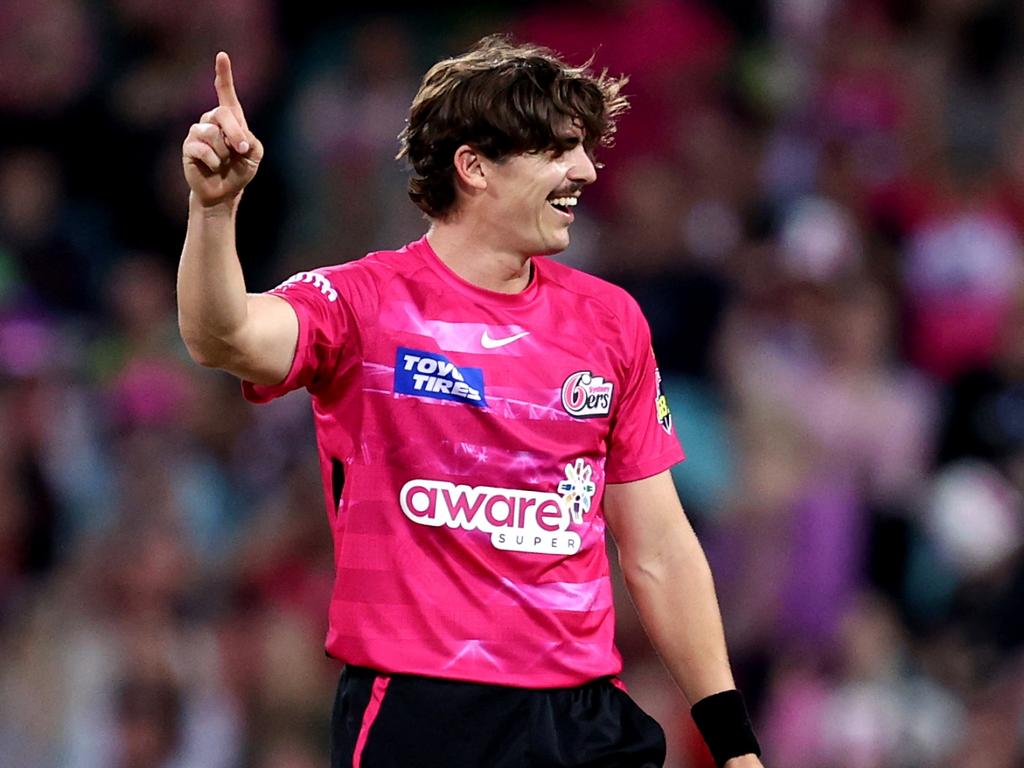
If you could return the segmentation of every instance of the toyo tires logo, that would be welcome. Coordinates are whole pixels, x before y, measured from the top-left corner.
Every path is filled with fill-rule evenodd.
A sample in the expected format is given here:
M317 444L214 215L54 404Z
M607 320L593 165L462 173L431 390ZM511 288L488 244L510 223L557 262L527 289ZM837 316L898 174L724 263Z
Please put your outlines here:
M603 377L593 375L590 371L579 371L570 375L564 382L561 389L561 399L563 407L569 414L577 418L591 418L607 416L610 412L614 383L606 381Z

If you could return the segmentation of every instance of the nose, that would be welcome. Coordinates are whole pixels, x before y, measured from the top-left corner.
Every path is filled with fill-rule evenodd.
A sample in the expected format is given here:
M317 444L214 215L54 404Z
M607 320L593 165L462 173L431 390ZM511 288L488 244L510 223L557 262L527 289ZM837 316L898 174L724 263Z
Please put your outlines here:
M597 175L596 168L592 159L586 151L581 143L576 145L569 153L570 157L571 165L569 173L569 178L573 181L584 184L589 184L595 182Z

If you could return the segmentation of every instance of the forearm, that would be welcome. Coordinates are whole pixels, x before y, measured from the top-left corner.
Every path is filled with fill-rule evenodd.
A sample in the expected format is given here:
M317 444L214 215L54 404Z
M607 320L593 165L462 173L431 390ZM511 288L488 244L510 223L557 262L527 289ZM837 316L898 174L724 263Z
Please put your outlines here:
M247 314L247 296L243 273L236 250L235 223L238 201L207 207L203 206L190 194L188 227L179 267L177 285L179 324L183 339L194 358L205 365L216 365L228 355L230 338L243 327Z
M691 704L709 695L735 687L728 659L721 617L707 560L696 538L686 526L687 530L674 532L674 536L659 543L658 551L641 561L630 562L624 558L622 564L629 591L650 639L677 684Z

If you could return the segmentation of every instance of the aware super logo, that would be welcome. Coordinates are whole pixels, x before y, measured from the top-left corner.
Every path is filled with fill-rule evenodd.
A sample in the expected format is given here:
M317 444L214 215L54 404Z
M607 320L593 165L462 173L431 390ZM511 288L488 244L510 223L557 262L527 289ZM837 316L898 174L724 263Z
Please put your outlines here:
M581 549L581 535L570 529L572 525L581 525L594 506L592 500L597 491L597 484L593 480L593 467L580 457L564 467L565 479L558 484L557 493L540 491L486 486L471 486L443 480L415 479L406 482L399 493L399 505L408 520L422 526L479 531L489 534L491 544L495 549L552 555L573 555Z

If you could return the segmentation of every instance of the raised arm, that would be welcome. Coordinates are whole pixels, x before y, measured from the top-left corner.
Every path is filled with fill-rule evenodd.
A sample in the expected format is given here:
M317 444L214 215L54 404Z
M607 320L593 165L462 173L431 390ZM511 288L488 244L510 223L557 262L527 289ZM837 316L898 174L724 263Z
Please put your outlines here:
M276 296L247 294L235 240L236 215L242 192L255 175L263 155L263 146L249 129L235 89L228 54L217 53L215 83L218 106L203 115L198 123L192 125L182 147L184 173L190 188L188 226L179 268L177 286L180 333L192 357L202 365L222 369L257 384L275 384L286 378L298 341L298 318L288 302Z
M618 545L620 561L628 589L651 641L674 679L691 705L735 687L728 659L722 623L710 569L702 548L684 514L669 472L665 471L650 478L628 483L606 485L604 501L605 517ZM762 764L753 753L728 760L727 768L759 768Z

